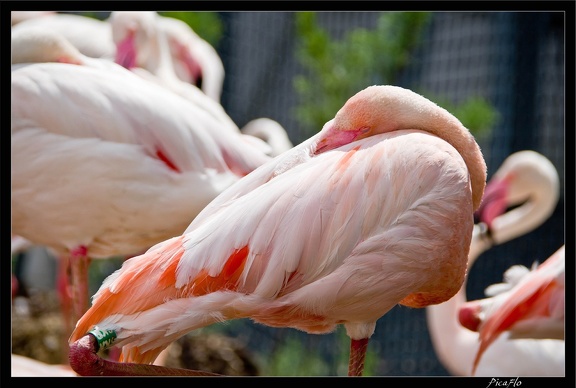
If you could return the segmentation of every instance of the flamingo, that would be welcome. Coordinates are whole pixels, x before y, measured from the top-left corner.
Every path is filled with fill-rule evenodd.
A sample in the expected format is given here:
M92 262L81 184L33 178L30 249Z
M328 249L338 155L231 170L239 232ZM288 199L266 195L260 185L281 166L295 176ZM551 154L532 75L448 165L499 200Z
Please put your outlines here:
M480 209L476 213L479 222L474 227L470 249L468 267L469 272L479 256L496 244L501 244L534 230L551 216L559 199L559 176L553 164L543 155L531 150L524 150L509 155L487 184L483 201ZM475 376L495 376L506 375L525 376L564 375L564 342L556 340L533 340L527 339L510 341L505 335L494 342L478 365ZM466 302L466 280L456 295L444 303L427 307L426 311L428 327L433 345L439 359L452 375L470 376L474 357L479 347L479 334L463 328L458 319L459 310ZM509 206L512 210L506 211Z
M148 251L125 261L120 269L107 278L93 297L92 305L78 322L69 340L71 367L81 375L104 375L125 372L134 365L138 373L158 373L158 369L143 372L169 344L192 330L223 321L244 318L273 327L291 327L313 334L329 333L342 323L351 341L348 375L361 377L368 341L374 332L377 320L398 304L417 308L445 301L457 292L463 282L473 225L473 212L480 205L486 180L486 165L474 137L454 116L421 95L397 86L374 85L353 95L319 133L260 167L231 186L204 208L183 233L151 247ZM95 357L96 351L112 344L122 349L120 364L102 363Z
M48 246L64 259L70 257L74 286L77 318L85 311L88 303L86 273L90 259L132 255L143 252L153 245L183 231L200 210L228 186L271 158L239 134L222 129L219 123L200 107L115 65L117 71L93 66L64 63L34 63L12 65L11 112L12 232L37 244Z
M114 59L116 48L112 39L112 34L109 22L75 14L65 14L52 12L43 16L30 18L12 26L12 32L32 27L40 27L57 32L63 36L75 47L83 54L95 58L104 58L110 60Z
M171 54L174 59L174 69L179 78L190 83L198 84L198 76L195 72L195 68L194 63L196 62L200 69L200 87L209 97L218 102L220 102L225 74L225 69L221 59L215 48L205 40L200 37L191 27L181 20L175 18L158 15L161 29L164 30L167 36Z
M536 268L531 271L521 271L521 275L509 290L497 292L491 297L485 299L470 301L461 306L459 312L459 321L464 327L479 333L480 344L473 363L472 374L476 369L479 361L486 350L496 339L506 332L511 342L518 341L518 338L549 339L564 340L565 296L565 250L563 244L555 253ZM513 276L512 271L517 275L518 267L512 267L504 275Z
M162 16L153 11L116 11L111 13L108 20L111 26L113 40L117 46L115 61L128 68L137 67L144 68L164 81L174 83L173 78L197 86L208 96L216 102L220 102L224 76L224 68L221 60L215 49L208 43L197 35L187 24L177 19ZM162 57L165 61L167 55L170 59L169 68L162 66Z

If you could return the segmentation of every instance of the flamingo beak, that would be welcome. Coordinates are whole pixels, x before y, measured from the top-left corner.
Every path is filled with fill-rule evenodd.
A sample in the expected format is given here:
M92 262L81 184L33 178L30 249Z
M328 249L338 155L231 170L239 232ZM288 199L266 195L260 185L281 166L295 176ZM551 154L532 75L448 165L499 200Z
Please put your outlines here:
M474 214L475 223L479 223L481 222L485 223L490 232L494 219L502 214L506 211L508 205L506 201L509 184L506 179L492 179L486 186L483 199L481 205Z
M354 130L341 130L333 125L333 119L325 124L321 132L322 134L317 144L315 155L317 155L337 148L344 145L363 138L369 132L370 128L368 127L364 127Z

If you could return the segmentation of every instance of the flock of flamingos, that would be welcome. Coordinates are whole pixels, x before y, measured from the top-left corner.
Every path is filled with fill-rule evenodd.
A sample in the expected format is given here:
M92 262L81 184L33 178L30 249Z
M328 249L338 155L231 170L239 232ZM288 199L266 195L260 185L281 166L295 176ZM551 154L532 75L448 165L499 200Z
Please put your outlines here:
M313 334L328 333L343 324L350 339L349 376L362 376L367 346L379 319L397 304L426 309L430 333L438 357L452 375L468 376L564 376L564 247L532 269L515 265L504 274L504 282L488 288L486 300L466 300L466 275L481 253L539 227L553 212L559 197L559 177L552 163L536 152L524 151L511 155L489 181L483 154L471 133L449 112L408 89L378 84L359 91L313 136L294 147L281 125L264 117L240 129L219 104L225 70L215 50L184 23L152 12L113 12L104 22L73 14L14 12L12 16L11 151L13 241L20 239L50 248L59 257L62 310L67 319L70 365L47 365L12 354L12 376L213 375L208 372L163 367L160 354L173 342L192 330L227 320L246 318L271 327L291 327ZM91 260L126 256L121 268L105 279L89 304L87 273ZM119 351L106 360L98 352L108 346Z

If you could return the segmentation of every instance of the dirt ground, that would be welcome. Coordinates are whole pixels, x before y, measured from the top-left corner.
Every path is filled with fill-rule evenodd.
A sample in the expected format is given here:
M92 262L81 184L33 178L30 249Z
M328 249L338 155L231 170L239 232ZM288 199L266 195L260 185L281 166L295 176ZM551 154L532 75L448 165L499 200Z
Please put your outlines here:
M12 308L12 353L29 357L50 364L67 363L67 337L64 332L64 323L57 294L53 291L29 292L28 297L20 296L14 298ZM171 345L167 350L163 365L171 367L207 371L230 376L257 376L259 372L257 365L247 352L244 346L233 338L217 334L211 334L203 335L190 333Z

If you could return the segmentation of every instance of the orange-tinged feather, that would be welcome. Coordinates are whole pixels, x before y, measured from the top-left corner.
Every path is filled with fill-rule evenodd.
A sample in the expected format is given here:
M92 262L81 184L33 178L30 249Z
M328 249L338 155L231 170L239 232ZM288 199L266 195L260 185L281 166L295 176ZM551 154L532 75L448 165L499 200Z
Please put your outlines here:
M117 279L114 291L107 289L100 289L100 295L95 302L93 308L89 309L78 322L75 330L70 338L70 342L77 340L91 330L94 323L99 322L108 316L118 313L128 315L149 309L163 303L167 300L179 298L179 290L174 286L176 277L176 270L183 253L182 241L183 236L173 239L159 250L150 250L142 255L128 260L125 265L130 266L130 260L138 260L138 271L126 270ZM150 293L150 275L160 270L159 260L167 260L168 264L158 279L158 286ZM139 295L134 290L139 287L140 293L138 298L131 298L127 295Z
M182 248L174 254L173 258L165 269L162 273L159 279L159 286L166 288L173 286L176 282L176 271L181 258L184 252Z
M158 250L145 253L146 258L140 258L143 267L137 272L127 271L118 279L117 292L113 292L108 289L102 290L97 302L100 308L89 310L78 323L77 328L69 340L74 341L80 338L90 330L93 322L98 322L108 316L118 313L127 315L150 309L171 299L193 296L199 296L221 290L236 290L238 280L242 273L249 250L248 246L237 249L229 256L219 275L211 277L206 269L201 270L191 283L186 292L182 289L177 289L174 285L176 281L176 270L184 252L182 246L182 238L175 238L172 242L163 247L162 251ZM158 271L159 265L158 261L163 257L171 257L158 279L158 284L153 293L144 295L136 300L132 298L127 298L123 291L124 289L128 290L136 284L149 284L150 274Z
M209 275L207 270L202 270L194 279L191 286L192 295L197 296L203 295L220 290L236 290L237 286L237 282L244 268L245 261L249 252L248 246L244 246L243 248L235 250L228 259L219 275L214 277Z
M337 170L343 173L345 169L349 166L351 158L356 152L356 151L360 149L360 146L358 146L345 153L345 154L339 161L337 166Z

